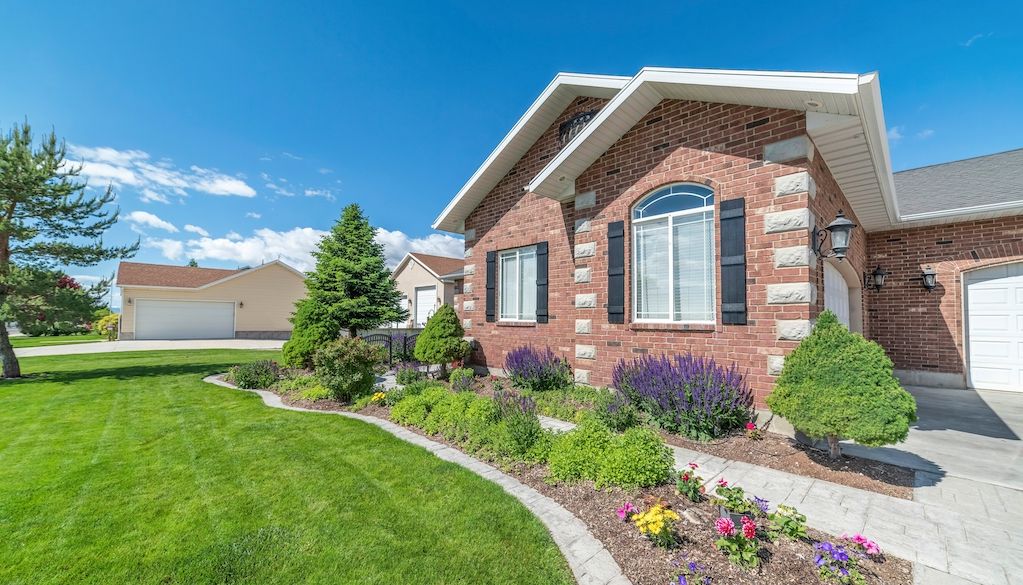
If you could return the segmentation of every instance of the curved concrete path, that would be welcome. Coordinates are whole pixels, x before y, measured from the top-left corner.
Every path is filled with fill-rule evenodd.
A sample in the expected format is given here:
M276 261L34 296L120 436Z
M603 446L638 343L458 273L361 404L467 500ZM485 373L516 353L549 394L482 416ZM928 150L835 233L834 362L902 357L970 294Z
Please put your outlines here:
M409 443L425 448L439 458L457 464L498 485L518 500L545 525L567 561L578 583L582 585L632 585L612 556L588 530L583 522L558 503L501 471L452 447L433 441L386 420L350 412L313 410L284 404L280 397L272 392L261 390L245 390L259 395L267 406L286 410L339 415L374 425ZM214 376L209 376L203 381L227 388L243 390Z
M15 349L16 357L29 357L118 352L193 349L244 349L273 350L280 349L285 342L280 340L232 339L219 339L215 340L149 340L82 343Z

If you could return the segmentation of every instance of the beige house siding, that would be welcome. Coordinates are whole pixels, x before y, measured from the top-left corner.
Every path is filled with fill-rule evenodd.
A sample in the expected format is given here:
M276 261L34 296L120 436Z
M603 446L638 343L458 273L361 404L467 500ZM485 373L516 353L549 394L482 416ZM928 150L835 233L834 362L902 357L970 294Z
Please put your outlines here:
M293 313L295 303L306 295L306 290L303 277L288 268L275 263L235 277L222 283L199 289L152 288L133 286L121 286L122 300L121 332L123 338L133 338L135 329L135 318L134 304L129 304L129 300L148 299L204 301L230 301L236 303L235 320L236 335L244 337L246 333L286 333L291 331L292 326L288 319ZM245 306L238 307L238 302Z
M397 325L404 327L413 327L415 314L415 289L424 287L435 286L437 293L437 307L441 304L453 304L456 291L455 283L447 283L443 282L435 276L421 264L413 258L408 262L394 278L397 288L408 300L406 306L409 310L409 317L407 321Z

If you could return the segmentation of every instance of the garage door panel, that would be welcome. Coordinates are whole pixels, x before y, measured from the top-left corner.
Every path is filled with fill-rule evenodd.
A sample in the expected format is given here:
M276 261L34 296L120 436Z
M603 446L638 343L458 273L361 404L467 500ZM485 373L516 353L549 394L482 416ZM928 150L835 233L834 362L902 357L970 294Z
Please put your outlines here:
M137 299L135 303L135 339L221 339L234 337L234 302L198 301L181 301L146 299Z
M970 370L974 386L984 388L989 387L998 389L1005 388L1013 384L1015 380L1014 375L1014 369L1006 367L1001 368L989 366L976 366Z
M978 388L1009 390L1023 390L1021 383L1023 379L1023 263L980 270L966 275L967 301L968 361L971 386Z
M1012 324L1014 320L1006 313L1000 314L971 314L970 319L970 331L971 335L986 334L1007 334L1013 330Z
M987 306L1003 306L1009 301L1009 291L1004 288L984 288L976 287L971 290L970 306L979 308Z

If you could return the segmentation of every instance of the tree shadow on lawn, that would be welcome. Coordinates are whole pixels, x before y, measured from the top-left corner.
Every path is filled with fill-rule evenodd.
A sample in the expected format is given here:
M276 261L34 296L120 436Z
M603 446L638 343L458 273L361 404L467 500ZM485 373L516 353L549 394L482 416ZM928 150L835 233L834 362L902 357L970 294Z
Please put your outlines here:
M86 363L81 369L34 372L20 378L2 381L3 386L14 387L24 384L44 381L53 383L70 384L83 381L104 379L123 380L158 377L195 376L197 380L209 375L224 373L231 367L241 362L237 360L227 360L223 362L164 364L141 365L137 364L126 364L121 367L90 368Z

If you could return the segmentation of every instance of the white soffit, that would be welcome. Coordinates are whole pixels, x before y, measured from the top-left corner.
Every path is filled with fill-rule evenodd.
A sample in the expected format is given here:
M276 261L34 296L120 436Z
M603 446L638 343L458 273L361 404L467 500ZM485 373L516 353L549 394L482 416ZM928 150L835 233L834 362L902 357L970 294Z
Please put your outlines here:
M464 232L464 220L532 146L574 99L581 96L609 99L619 92L629 81L630 77L561 73L556 76L441 213L432 225L434 229L460 233Z

